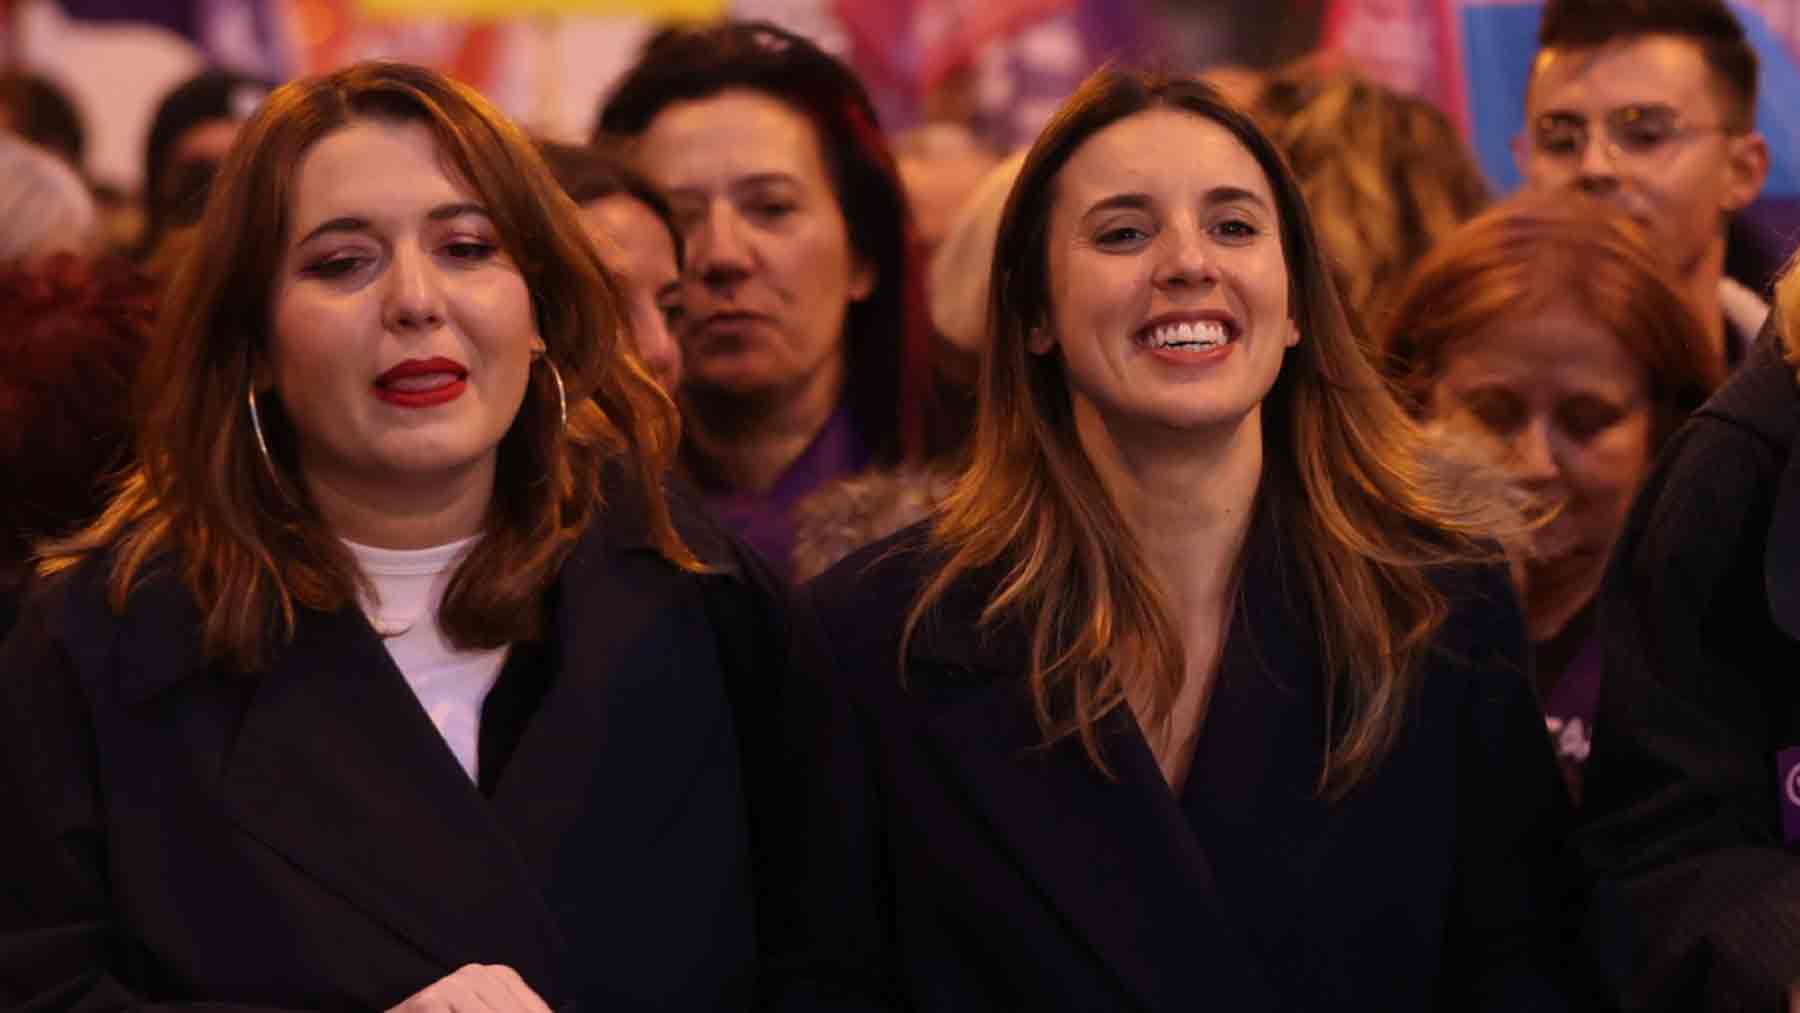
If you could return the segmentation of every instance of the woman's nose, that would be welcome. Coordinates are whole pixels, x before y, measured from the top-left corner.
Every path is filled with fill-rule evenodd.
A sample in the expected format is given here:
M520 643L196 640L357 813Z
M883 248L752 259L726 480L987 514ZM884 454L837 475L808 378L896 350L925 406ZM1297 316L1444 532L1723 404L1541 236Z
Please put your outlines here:
M443 319L442 293L436 268L426 251L401 244L392 252L387 270L384 314L386 325L391 331L428 330L441 324Z

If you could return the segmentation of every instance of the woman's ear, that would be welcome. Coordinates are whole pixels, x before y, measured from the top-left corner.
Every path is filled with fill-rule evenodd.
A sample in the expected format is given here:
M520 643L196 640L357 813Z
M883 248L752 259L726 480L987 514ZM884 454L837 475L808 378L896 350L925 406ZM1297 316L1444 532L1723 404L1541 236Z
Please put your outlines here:
M1047 328L1040 325L1035 325L1027 332L1026 339L1027 350L1034 354L1041 355L1049 354L1055 348L1055 339Z
M871 296L877 284L879 272L871 261L858 254L854 256L848 292L850 303L859 302Z

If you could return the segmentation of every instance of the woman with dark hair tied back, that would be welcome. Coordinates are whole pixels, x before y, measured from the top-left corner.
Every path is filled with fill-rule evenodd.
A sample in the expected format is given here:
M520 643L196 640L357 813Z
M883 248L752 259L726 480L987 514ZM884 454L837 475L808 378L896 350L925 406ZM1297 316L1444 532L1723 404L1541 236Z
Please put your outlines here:
M1564 891L1554 865L1567 804L1528 682L1529 654L1519 607L1486 531L1493 520L1467 477L1442 472L1364 354L1337 297L1297 185L1268 138L1206 85L1193 80L1105 69L1065 103L1028 154L998 230L972 462L930 521L852 555L803 590L795 646L802 678L789 706L800 769L819 770L794 848L778 857L770 973L785 1009L1068 1010L1530 1010L1562 1008L1555 919Z
M771 587L733 543L666 496L661 485L678 433L673 407L634 356L615 285L529 140L476 93L422 67L372 62L277 89L235 139L167 295L141 374L137 461L97 522L40 552L40 587L0 652L0 855L10 886L0 893L0 997L19 1008L519 1010L744 1009L756 975L745 791L760 738L744 711L782 634Z
M678 335L684 352L682 465L716 513L785 573L791 566L794 503L824 482L925 454L931 425L929 335L904 191L867 95L849 69L802 37L763 23L731 23L661 35L624 77L601 111L598 133L628 139L638 168L667 195L686 239L687 311Z

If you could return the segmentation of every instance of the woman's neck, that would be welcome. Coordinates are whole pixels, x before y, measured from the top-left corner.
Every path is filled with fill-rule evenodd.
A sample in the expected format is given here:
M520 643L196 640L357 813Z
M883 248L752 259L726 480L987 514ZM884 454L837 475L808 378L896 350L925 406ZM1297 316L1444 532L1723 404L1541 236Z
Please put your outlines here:
M327 525L340 537L365 546L383 549L420 549L448 544L477 534L483 529L493 491L496 462L491 454L482 460L435 481L407 484L307 469L303 460L301 469L313 500Z
M747 397L698 389L683 391L684 438L714 481L732 489L760 493L769 491L823 430L840 403L845 385L842 366L821 369L796 390L784 390L779 396Z
M1181 618L1193 613L1214 614L1228 596L1247 533L1261 476L1262 448L1259 414L1254 411L1229 428L1201 433L1111 425L1085 401L1076 402L1077 429L1084 449L1153 571Z
M1110 426L1088 402L1077 399L1077 429L1087 455L1141 549L1148 569L1168 598L1185 656L1180 688L1158 721L1147 698L1129 700L1170 789L1179 793L1189 771L1229 621L1233 585L1251 521L1262 468L1260 414L1255 410L1233 426L1204 433L1174 432L1164 428Z

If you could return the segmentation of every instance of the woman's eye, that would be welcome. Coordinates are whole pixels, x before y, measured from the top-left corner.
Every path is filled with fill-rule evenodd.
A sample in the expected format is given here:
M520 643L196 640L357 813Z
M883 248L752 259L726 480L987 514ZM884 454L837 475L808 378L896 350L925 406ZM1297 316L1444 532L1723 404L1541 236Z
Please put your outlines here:
M1564 407L1559 413L1559 423L1570 436L1581 443L1591 439L1603 431L1617 424L1625 414L1613 406L1598 402L1582 401Z
M797 206L792 202L778 201L767 201L754 204L751 211L760 218L774 220L785 217L797 210Z
M685 307L678 303L671 303L660 307L667 326L672 330L677 328L686 315Z
M324 279L334 279L347 275L361 266L365 258L357 256L343 255L326 257L308 264L302 269L302 273L308 276Z
M1465 409L1486 431L1498 435L1505 435L1517 429L1523 423L1524 413L1518 402L1510 398L1490 396L1478 396L1465 401Z
M459 260L476 261L487 259L498 249L494 244L479 240L457 240L445 245L444 252L453 259Z
M1228 219L1217 223L1214 227L1215 233L1228 240L1237 241L1247 241L1254 238L1260 234L1260 229L1250 222L1240 219Z
M1148 232L1136 226L1117 226L1102 230L1096 238L1096 244L1105 247L1129 247L1140 243L1148 237Z

